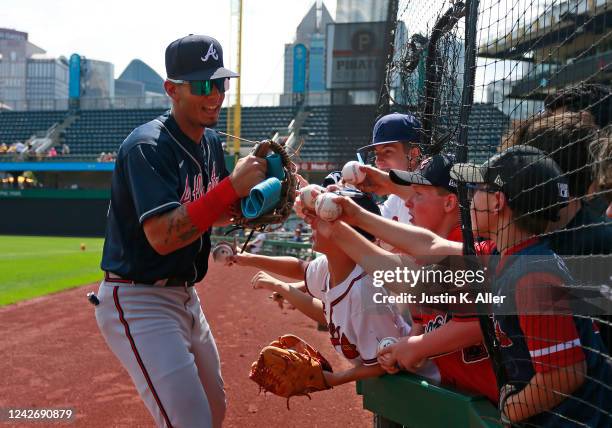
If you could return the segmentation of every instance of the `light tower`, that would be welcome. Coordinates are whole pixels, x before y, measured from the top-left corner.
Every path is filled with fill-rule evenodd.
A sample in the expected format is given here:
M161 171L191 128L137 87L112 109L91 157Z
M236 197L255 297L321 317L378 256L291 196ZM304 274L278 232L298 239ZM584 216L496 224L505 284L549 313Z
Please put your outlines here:
M230 14L230 27L232 30L232 35L236 34L236 38L235 42L236 49L232 55L232 60L235 60L235 68L238 74L241 74L241 59L242 37L242 0L232 0ZM237 80L235 96L233 101L230 99L227 110L227 133L236 137L241 137L241 78L238 78ZM240 152L240 139L229 137L228 142L233 139L234 162L237 162ZM236 33L233 33L233 28L237 29Z

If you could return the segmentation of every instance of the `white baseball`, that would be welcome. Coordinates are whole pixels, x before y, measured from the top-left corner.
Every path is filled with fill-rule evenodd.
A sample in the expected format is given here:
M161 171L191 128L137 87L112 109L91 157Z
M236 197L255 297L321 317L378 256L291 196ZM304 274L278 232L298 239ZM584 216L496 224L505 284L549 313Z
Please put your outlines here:
M315 210L317 215L322 219L328 221L333 221L341 215L342 211L341 207L337 203L332 200L336 195L332 193L322 193L316 198L315 205Z
M342 177L345 182L351 184L358 184L364 181L366 174L359 168L362 164L357 161L348 161L342 169Z
M304 207L311 210L315 210L315 201L318 196L326 190L323 187L315 184L310 184L300 189L300 199Z
M217 263L225 264L228 260L234 253L233 249L230 245L222 243L218 245L213 249L212 253L213 261Z
M377 350L378 353L383 349L389 346L398 342L398 339L394 337L388 337L381 339L378 345Z

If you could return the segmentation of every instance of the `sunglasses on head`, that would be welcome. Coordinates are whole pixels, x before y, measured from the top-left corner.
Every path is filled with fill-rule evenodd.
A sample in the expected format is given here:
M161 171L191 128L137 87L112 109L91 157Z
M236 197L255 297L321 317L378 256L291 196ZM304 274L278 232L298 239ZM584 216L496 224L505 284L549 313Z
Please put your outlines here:
M167 79L169 81L176 84L189 84L191 94L198 96L207 96L211 94L213 90L213 85L217 87L217 88L220 93L224 93L229 90L229 78L218 78L220 79L203 80L187 81L183 80Z

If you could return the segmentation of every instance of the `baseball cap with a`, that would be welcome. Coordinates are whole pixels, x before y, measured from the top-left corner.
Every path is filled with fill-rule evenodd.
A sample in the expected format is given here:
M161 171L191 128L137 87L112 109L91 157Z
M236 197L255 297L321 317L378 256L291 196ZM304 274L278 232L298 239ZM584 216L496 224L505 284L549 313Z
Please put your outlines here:
M463 163L454 165L451 170L451 177L462 182L478 184L485 184L504 193L508 199L508 203L511 209L519 214L531 214L554 221L558 219L559 210L566 204L569 198L568 184L557 164L542 151L530 146L518 145L509 148L500 153L495 155L481 165Z
M372 143L358 149L358 155L362 161L366 158L365 154L374 147L378 145L400 142L407 142L418 143L420 140L419 130L421 129L421 125L418 119L412 114L391 113L378 119L374 126L373 131Z
M167 78L176 80L195 81L239 77L237 73L224 68L223 57L223 53L221 45L216 39L208 36L191 34L176 40L169 44L165 53L165 62Z
M415 171L390 170L389 175L392 182L401 185L407 185L416 184L433 186L437 187L441 187L453 193L457 193L457 185L455 180L449 175L454 162L452 157L444 154L437 154L422 161L419 168Z

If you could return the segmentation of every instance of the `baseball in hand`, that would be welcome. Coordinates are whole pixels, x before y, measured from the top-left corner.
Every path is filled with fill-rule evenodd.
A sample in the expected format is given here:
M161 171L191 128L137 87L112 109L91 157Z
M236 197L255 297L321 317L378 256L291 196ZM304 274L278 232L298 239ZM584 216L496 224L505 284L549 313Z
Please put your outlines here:
M342 177L344 182L351 184L358 184L364 181L366 176L365 172L361 171L360 167L362 164L357 161L348 161L342 169Z
M394 337L387 337L380 340L380 341L377 348L377 352L379 353L385 348L389 346L398 342L398 339Z
M234 255L234 251L232 247L228 244L224 243L219 243L212 251L213 262L217 263L226 264L229 258Z
M322 193L316 198L315 205L315 209L317 216L326 221L333 221L337 219L342 213L342 209L333 199L336 195L332 193Z
M310 210L315 210L315 200L320 194L325 192L324 188L318 185L314 184L310 184L300 189L300 198L303 206Z

